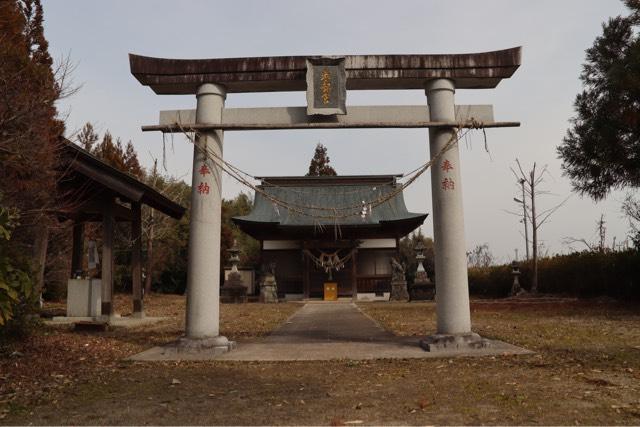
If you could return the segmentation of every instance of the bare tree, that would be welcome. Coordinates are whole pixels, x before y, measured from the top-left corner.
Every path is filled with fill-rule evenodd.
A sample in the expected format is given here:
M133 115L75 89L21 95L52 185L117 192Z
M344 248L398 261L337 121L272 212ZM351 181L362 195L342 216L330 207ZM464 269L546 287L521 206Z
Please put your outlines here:
M537 168L537 164L534 162L532 169L526 174L518 158L516 159L517 169L510 168L516 179L519 187L523 189L523 197L524 216L525 221L528 219L531 225L532 237L532 252L533 272L531 280L531 293L537 293L538 289L538 259L539 249L538 234L540 229L558 209L566 203L570 196L566 197L563 201L550 208L539 211L536 208L537 196L551 194L550 192L539 187L544 181L544 177L549 173L546 165L540 169ZM528 207L524 202L525 197L529 197L530 203ZM519 216L523 214L518 212L505 211L511 214Z
M145 278L144 289L145 295L151 295L153 279L152 274L159 261L157 257L162 255L157 252L155 243L166 239L172 234L176 232L176 224L175 220L164 215L157 215L154 209L149 207L143 207L143 215L142 230L146 243L146 249ZM158 172L157 165L158 161L154 157L154 166L147 178L147 183L170 199L178 202L184 204L188 202L189 188L186 184L180 185L181 180L162 175Z
M614 237L612 246L611 248L607 247L606 240L606 222L604 219L604 214L601 214L600 219L596 223L596 228L597 240L594 242L590 242L583 238L577 239L579 238L568 237L563 239L563 243L567 244L580 243L585 245L590 252L604 253L611 250L615 250L615 237Z
M623 200L622 210L629 220L631 230L631 238L636 248L640 249L640 200L635 199L632 194L627 194L624 201Z
M149 209L148 213L145 217L142 224L143 230L143 234L146 238L146 259L145 272L144 295L150 295L152 286L153 256L153 241L155 237L155 209ZM149 178L151 186L156 187L158 178L157 165L157 159L154 159L154 165L151 174Z
M485 268L490 266L494 261L494 257L489 248L488 244L486 243L480 245L476 245L472 251L467 252L468 263L470 267Z

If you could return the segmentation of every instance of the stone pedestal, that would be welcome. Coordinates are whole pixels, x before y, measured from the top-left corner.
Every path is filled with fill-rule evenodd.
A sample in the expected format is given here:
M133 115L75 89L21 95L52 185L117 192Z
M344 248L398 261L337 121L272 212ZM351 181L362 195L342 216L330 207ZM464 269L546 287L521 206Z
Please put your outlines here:
M69 279L67 285L67 317L96 317L101 315L101 279Z
M409 300L409 294L407 290L407 285L406 281L395 280L391 282L391 290L390 301L403 301L405 302Z
M420 341L420 345L424 350L432 352L458 350L470 350L489 347L490 341L481 337L475 333L468 333L466 334L437 334L429 336Z
M247 287L242 284L242 278L240 274L236 271L229 273L226 281L221 289L221 303L247 303Z
M276 279L272 274L268 274L264 279L260 286L260 302L267 303L278 303L277 286Z
M431 281L427 282L414 282L410 287L409 292L411 301L429 301L435 299L435 285Z

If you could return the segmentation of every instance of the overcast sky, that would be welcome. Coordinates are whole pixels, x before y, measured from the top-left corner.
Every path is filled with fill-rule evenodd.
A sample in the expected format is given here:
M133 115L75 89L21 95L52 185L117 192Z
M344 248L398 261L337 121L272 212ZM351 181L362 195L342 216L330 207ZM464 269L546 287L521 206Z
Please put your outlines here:
M132 1L44 0L46 34L53 57L68 55L77 65L73 80L83 88L59 106L68 115L67 134L71 134L89 120L102 132L108 129L113 135L133 142L145 167L162 156L162 135L140 132L140 125L157 124L159 110L196 107L194 96L158 96L138 83L129 72L128 53L171 58L217 58L250 56L307 55L469 53L523 46L523 66L494 90L459 90L455 95L458 104L493 104L497 121L522 121L521 128L487 129L489 154L485 151L483 137L477 130L461 149L467 247L488 243L492 252L502 261L511 261L515 249L525 252L521 223L503 210L515 209L519 188L510 170L518 157L527 169L535 162L549 167L544 187L553 193L537 200L541 209L553 206L571 193L569 180L562 176L555 149L565 134L580 85L578 78L585 53L608 17L627 13L619 0L392 1L186 1L164 0ZM427 130L372 129L227 132L223 154L231 163L257 176L305 174L316 143L327 145L332 164L339 174L383 174L408 172L428 159ZM595 240L595 222L605 213L609 243L616 235L618 243L626 238L628 224L619 211L623 193L612 193L606 201L599 203L575 195L542 228L539 235L549 253L570 251L563 241L567 236ZM426 104L424 91L352 91L348 93L347 105ZM304 92L265 94L230 94L226 100L229 107L306 105ZM190 180L192 146L177 135L168 148L167 173ZM428 172L404 192L409 211L430 213L432 209ZM224 182L224 197L232 197L243 189L228 177ZM432 222L428 217L423 230L432 236Z

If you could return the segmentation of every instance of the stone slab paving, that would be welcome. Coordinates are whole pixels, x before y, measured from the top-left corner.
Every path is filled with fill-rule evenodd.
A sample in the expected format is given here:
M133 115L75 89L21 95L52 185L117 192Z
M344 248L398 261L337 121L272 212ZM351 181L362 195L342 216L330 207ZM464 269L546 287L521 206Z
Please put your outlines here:
M364 313L354 303L343 303L323 304L307 303L269 336L259 339L237 343L236 349L221 355L217 355L205 352L179 352L170 347L155 347L132 357L132 360L217 360L244 361L283 361L347 359L358 360L389 358L438 358L525 354L531 354L531 351L500 341L492 340L490 347L473 350L452 350L433 352L424 351L419 345L420 337L398 337L386 330Z

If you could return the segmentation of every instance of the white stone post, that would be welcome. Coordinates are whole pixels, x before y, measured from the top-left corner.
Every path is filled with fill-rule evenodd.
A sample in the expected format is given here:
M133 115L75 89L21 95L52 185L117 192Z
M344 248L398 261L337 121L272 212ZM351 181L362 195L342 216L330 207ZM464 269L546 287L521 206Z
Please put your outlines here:
M471 341L477 341L480 337L471 333L469 297L461 179L458 144L454 144L431 168L431 176L434 234L437 334L422 341L422 346L428 350L436 350L445 347L464 347ZM426 91L431 121L456 121L454 99L455 87L453 81L446 79L435 79L427 83ZM430 156L435 157L451 139L456 137L454 128L429 128Z
M211 348L221 352L231 349L233 344L224 337L219 335L220 299L220 250L221 228L221 186L222 170L217 164L214 155L222 158L223 148L223 130L199 132L195 142L193 162L188 261L186 337L183 341L185 346L201 349ZM208 83L200 86L196 94L197 98L196 123L203 124L212 124L221 123L226 91L223 86Z

